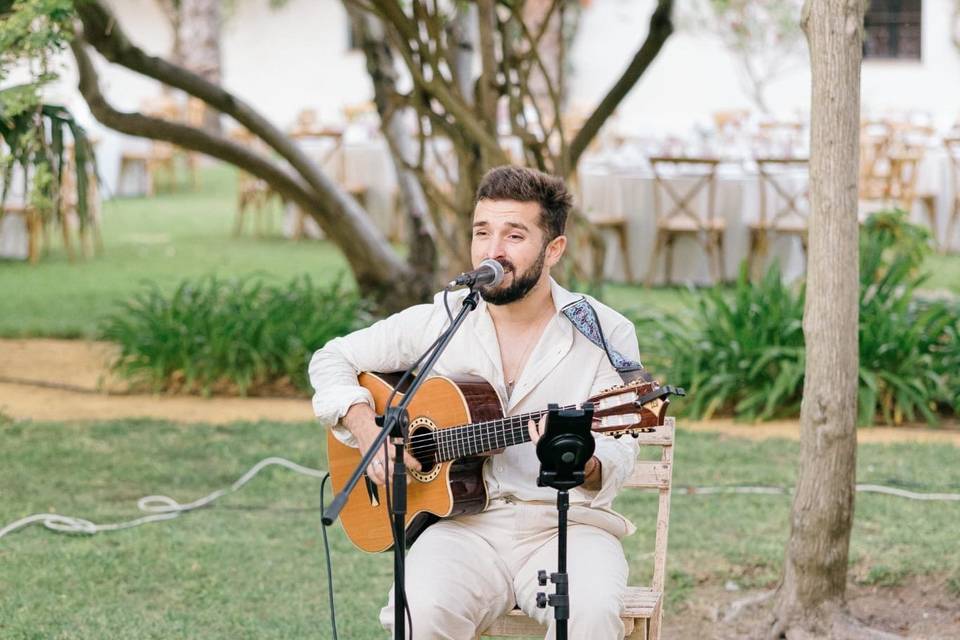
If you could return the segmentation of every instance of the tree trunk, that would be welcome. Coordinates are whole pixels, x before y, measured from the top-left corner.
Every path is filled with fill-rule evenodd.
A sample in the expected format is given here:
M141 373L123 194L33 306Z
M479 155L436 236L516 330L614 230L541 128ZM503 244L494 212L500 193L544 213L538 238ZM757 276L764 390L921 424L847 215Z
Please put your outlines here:
M180 12L178 41L181 48L182 65L213 84L221 85L221 56L220 45L222 21L221 12L221 0L180 0L179 7ZM215 110L205 106L203 114L203 128L213 132L220 132L221 128L219 113Z
M834 638L865 637L844 613L849 544L854 512L858 368L858 155L860 75L864 9L863 0L806 0L801 21L809 44L812 76L809 249L803 326L806 345L806 367L801 413L801 455L797 486L792 508L790 537L786 552L784 576L777 596L770 638L806 637L810 633Z
M430 217L430 206L416 175L409 167L414 166L416 153L413 140L404 123L405 110L390 102L392 96L396 94L397 76L392 52L387 44L382 24L374 15L356 9L347 4L345 8L356 33L360 34L362 48L365 54L368 72L373 83L375 103L381 120L381 129L388 144L395 167L399 191L407 217L408 227L405 240L409 242L410 250L408 261L418 280L422 282L424 298L434 289L438 258L435 238L438 233Z

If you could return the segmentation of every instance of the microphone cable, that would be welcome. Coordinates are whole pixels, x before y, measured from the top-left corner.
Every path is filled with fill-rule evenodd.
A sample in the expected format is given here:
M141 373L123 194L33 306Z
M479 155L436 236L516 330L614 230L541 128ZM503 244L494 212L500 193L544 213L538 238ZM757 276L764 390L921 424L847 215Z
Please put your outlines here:
M325 503L324 496L326 483L330 476L329 472L324 475L321 482L320 493L320 501L321 529L324 547L325 558L327 567L328 589L329 605L331 617L333 640L338 640L334 594L333 574L331 557L328 540L327 527L322 524L322 520L325 510Z

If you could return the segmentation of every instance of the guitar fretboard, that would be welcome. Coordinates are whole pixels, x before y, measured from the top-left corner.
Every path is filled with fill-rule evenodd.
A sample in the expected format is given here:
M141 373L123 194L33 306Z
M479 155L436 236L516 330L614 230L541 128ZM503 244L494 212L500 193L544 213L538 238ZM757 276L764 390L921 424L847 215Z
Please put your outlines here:
M460 458L469 457L531 441L527 425L530 420L538 421L548 410L542 410L494 420L458 426L426 433L415 434L411 436L410 447L415 456L425 452L435 458L436 462L444 462ZM564 410L575 408L579 405L570 405L559 408Z

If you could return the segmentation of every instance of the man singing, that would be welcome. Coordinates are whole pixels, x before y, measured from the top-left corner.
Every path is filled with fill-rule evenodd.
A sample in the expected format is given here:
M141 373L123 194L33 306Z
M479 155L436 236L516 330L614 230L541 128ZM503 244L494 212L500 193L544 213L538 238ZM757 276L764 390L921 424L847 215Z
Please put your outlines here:
M480 288L482 300L455 335L433 371L452 378L467 376L484 378L498 393L506 416L544 410L549 403L574 404L622 382L609 353L586 337L562 311L584 299L593 307L610 352L638 361L638 344L632 322L595 299L563 289L549 275L564 253L568 239L563 234L572 199L560 179L526 168L502 166L488 172L478 188L472 228L471 258L475 267L488 257L502 264L506 275L499 285ZM556 490L537 486L539 464L534 447L544 424L529 423L532 442L506 449L487 458L482 472L490 504L484 512L440 520L425 530L410 548L406 566L406 590L414 638L462 640L475 637L515 606L548 627L548 639L555 635L552 610L536 608L537 570L556 571L557 552ZM632 438L597 437L595 455L586 463L584 484L570 492L568 572L570 583L569 637L611 639L625 636L619 615L629 572L619 539L633 532L634 526L611 508L613 499L633 469L637 446ZM450 323L441 293L431 303L414 306L347 336L332 340L314 354L309 367L315 415L343 442L367 451L378 434L371 393L356 383L362 371L402 371L412 365ZM365 473L380 486L390 472L378 454ZM384 628L393 628L393 593L379 615ZM464 290L450 296L450 309L460 309ZM407 452L404 463L419 470L419 463Z

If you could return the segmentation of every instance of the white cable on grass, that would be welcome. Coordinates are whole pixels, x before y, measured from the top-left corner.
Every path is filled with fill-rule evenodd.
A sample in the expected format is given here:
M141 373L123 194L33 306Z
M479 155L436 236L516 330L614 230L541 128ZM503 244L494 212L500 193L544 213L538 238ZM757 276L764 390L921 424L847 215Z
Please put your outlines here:
M857 491L879 493L915 500L954 501L960 501L960 494L942 493L919 493L880 485L864 484L858 484L856 487Z
M50 530L60 532L92 535L104 531L114 531L139 526L147 523L168 520L178 517L180 513L193 510L207 505L224 495L237 491L265 467L272 465L279 465L301 474L322 479L326 472L303 466L280 457L270 457L259 462L236 481L229 488L219 490L187 504L181 504L168 496L156 495L146 496L138 500L137 505L141 511L150 514L137 519L123 522L106 524L96 524L84 519L65 516L58 514L35 514L16 521L0 530L0 538L18 529L37 523L41 523Z
M272 465L280 465L301 474L322 479L326 472L303 466L280 457L270 457L259 462L228 488L219 490L187 504L181 504L169 497L160 495L146 496L138 500L137 505L141 511L150 514L130 521L98 525L88 520L55 514L35 514L16 521L0 530L0 538L14 531L35 523L41 523L52 531L92 535L104 531L113 531L139 526L143 524L176 518L181 513L205 506L226 494L237 491L265 467ZM742 494L757 494L776 495L789 494L790 490L780 487L746 486L724 487L679 487L677 495ZM932 501L960 501L960 494L946 493L921 493L874 484L857 484L856 491L879 493L913 500Z

